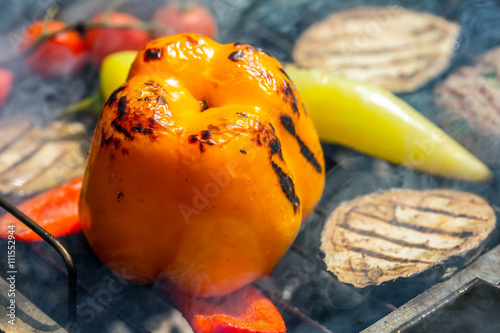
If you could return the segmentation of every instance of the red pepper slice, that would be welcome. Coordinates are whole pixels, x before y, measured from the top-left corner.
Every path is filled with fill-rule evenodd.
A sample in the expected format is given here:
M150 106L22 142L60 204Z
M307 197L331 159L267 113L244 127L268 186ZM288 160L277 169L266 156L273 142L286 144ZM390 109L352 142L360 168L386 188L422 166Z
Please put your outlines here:
M56 237L67 235L74 233L81 232L82 228L79 220L78 205L82 181L82 177L80 176L71 181L57 187L32 198L18 205L17 208L41 226L47 231ZM28 241L40 241L43 239L35 233L11 214L8 213L0 218L0 238L8 238L9 230L8 226L14 225L15 235L16 239Z
M189 323L195 333L279 333L286 332L286 327L283 319L281 315L274 305L259 289L252 285L248 285L230 294L223 296L211 298L201 298L190 295L183 292L171 285L164 289L166 289L172 300L182 313Z

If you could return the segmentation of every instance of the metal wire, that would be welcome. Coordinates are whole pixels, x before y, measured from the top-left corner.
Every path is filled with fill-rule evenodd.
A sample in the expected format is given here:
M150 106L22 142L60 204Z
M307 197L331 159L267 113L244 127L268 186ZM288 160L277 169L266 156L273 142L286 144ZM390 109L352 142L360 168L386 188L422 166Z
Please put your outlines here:
M52 235L18 209L4 198L0 195L0 206L19 220L41 237L45 241L57 251L65 263L68 275L68 321L72 323L76 323L77 317L77 276L76 267L73 259L65 247Z

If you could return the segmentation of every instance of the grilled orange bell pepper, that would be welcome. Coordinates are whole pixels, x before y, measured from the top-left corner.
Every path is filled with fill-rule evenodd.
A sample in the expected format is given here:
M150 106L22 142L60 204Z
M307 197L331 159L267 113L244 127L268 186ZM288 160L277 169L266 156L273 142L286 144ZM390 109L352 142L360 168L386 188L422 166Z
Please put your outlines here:
M127 82L112 93L104 107L95 131L85 172L80 203L80 216L84 232L91 246L102 261L124 277L135 276L130 280L148 282L164 275L185 292L202 296L216 296L229 293L269 273L294 240L304 216L310 213L320 196L324 185L324 163L320 143L300 97L278 61L263 51L241 43L221 45L208 38L192 33L161 38L149 43L139 52L130 72Z

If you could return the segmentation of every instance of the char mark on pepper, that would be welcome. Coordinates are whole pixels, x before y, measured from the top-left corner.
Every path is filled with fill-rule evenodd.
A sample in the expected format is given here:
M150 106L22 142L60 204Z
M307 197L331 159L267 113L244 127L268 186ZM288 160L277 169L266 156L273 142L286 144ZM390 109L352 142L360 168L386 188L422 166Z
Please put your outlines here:
M286 115L282 115L280 118L281 122L284 127L289 133L295 137L300 148L301 153L306 159L315 169L318 173L322 173L322 168L313 153L310 149L301 139L296 133L295 127L293 121L290 116Z
M281 73L285 75L286 78L290 81L292 81L286 72L283 67L280 67L278 68Z
M127 103L126 96L122 96L118 102L118 106L117 108L118 114L118 118L119 120L123 120L125 118L127 109Z
M273 57L268 51L262 48L256 47L255 46L255 50L257 50L257 51L262 53L270 57Z
M205 98L205 101L204 99L200 106L200 111L203 112L210 108L208 104L208 102Z
M157 101L161 104L166 105L167 103L166 99L162 96L159 96L157 99Z
M273 169L278 176L281 188L287 198L292 204L295 212L297 212L300 206L300 200L295 193L295 189L293 181L277 164L272 161L272 165Z
M271 151L271 158L274 154L278 154L279 157L282 161L283 159L282 151L281 147L281 143L279 139L276 135L275 130L272 124L270 123L269 122L270 129L271 127L271 131L269 134L269 141L268 146L270 147Z
M132 126L131 129L135 132L137 132L145 134L152 134L154 130L152 129L154 128L143 128L141 124L136 125L138 126Z
M232 61L236 62L244 57L244 51L242 49L238 49L240 50L235 51L230 54L228 58Z
M144 62L148 62L154 60L158 60L162 58L162 49L150 48L151 49L147 49L144 53Z
M127 139L132 140L135 138L126 130L119 124L117 123L116 119L112 121L111 126L117 131L123 134Z
M205 144L210 145L214 145L217 143L211 139L212 137L212 133L208 130L202 130L199 135L190 135L188 138L188 142L192 144L194 144L199 142L199 148L201 153L205 152L206 150Z
M201 132L201 137L203 140L207 140L211 138L212 137L212 133L208 130L205 130Z
M283 99L285 103L290 103L290 104L292 108L293 112L298 114L299 112L297 104L297 100L292 88L289 82L285 80L283 80L283 86L281 90L284 94L284 95Z
M116 101L118 93L125 89L126 87L126 85L122 85L114 91L113 92L109 97L106 103L107 106L109 106L113 104Z
M112 136L112 135L107 138L105 136L105 132L103 127L101 130L101 146L105 145L106 146L110 146L114 148L114 149L118 149L119 148L121 144L121 140Z

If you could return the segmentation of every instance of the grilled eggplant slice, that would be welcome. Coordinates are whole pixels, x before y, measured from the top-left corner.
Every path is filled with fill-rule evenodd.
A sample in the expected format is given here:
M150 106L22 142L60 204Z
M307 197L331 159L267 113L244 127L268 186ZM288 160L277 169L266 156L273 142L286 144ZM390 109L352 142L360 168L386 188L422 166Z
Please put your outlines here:
M474 194L451 190L410 190L394 189L386 191L362 196L339 206L329 217L323 230L321 240L327 268L337 276L340 281L362 288L371 285L378 285L385 281L393 280L400 277L410 277L444 261L454 262L447 271L448 275L458 269L457 265L466 265L478 256L495 228L496 218L493 210L484 199ZM458 258L462 260L451 260Z
M0 193L24 196L30 195L55 186L71 179L82 173L85 162L85 152L89 144L89 139L86 134L86 128L82 123L73 122L56 121L47 126L33 125L24 120L12 123L5 127L0 128L0 133L6 133L0 140Z
M410 92L420 87L448 67L456 39L460 30L459 25L429 13L424 13L407 10L399 6L389 6L387 7L361 7L333 14L307 29L298 40L294 48L293 57L296 63L301 66L322 69L357 80L375 84L395 92Z
M463 66L446 78L436 89L436 102L441 111L436 121L453 137L486 163L496 166L500 165L500 111L500 46L489 51L482 56L478 58L474 66Z

